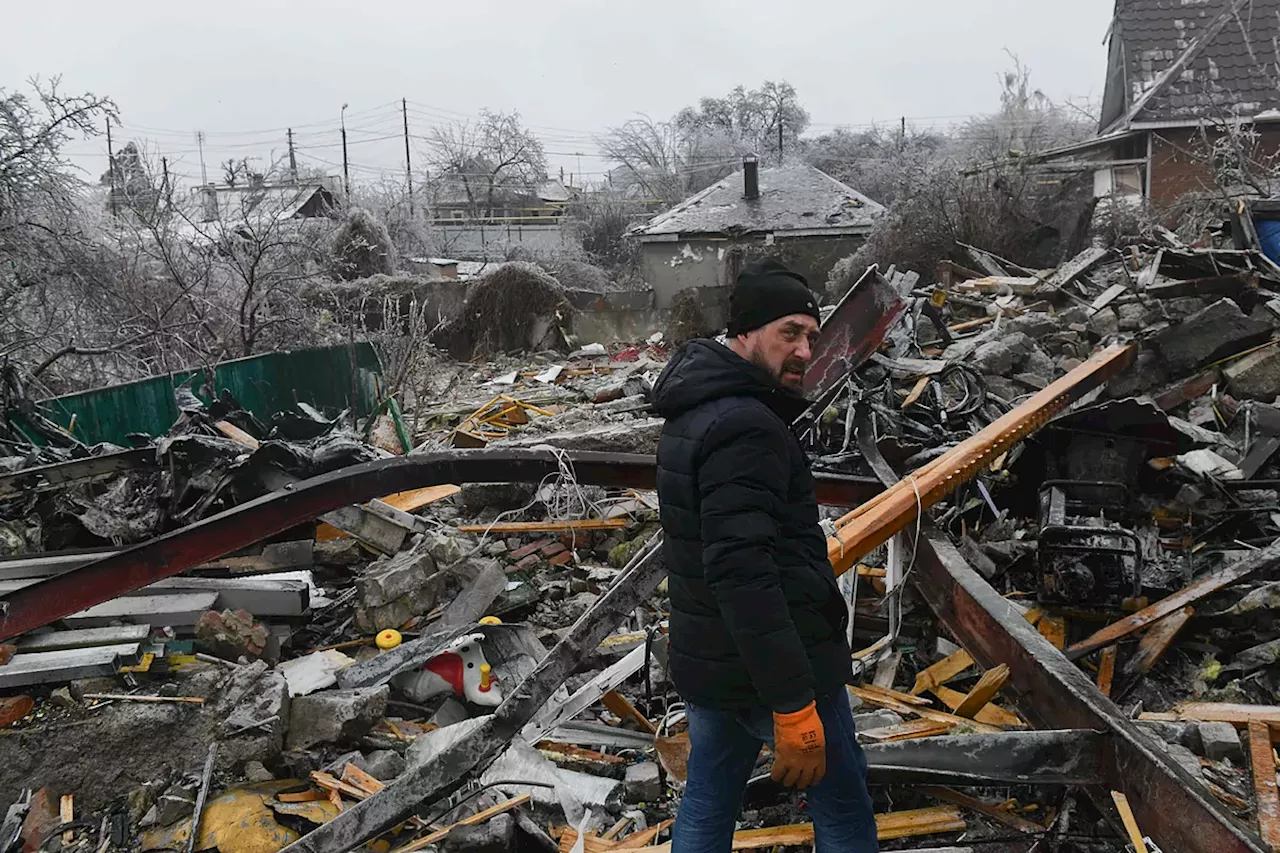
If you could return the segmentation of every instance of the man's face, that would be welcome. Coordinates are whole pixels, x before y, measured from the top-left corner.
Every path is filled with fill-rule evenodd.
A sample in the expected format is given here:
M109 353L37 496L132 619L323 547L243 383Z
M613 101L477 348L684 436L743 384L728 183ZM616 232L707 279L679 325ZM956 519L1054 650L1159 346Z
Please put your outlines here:
M819 336L819 323L808 314L796 314L783 317L747 334L739 336L733 341L740 345L734 348L748 360L766 370L782 386L797 393L802 392L804 373L813 356L813 351Z

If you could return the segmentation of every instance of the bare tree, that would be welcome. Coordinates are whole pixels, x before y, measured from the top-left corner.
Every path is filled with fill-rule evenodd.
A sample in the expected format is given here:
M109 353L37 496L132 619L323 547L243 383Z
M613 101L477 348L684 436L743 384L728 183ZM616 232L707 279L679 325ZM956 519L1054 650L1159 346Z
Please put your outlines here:
M519 113L492 112L485 109L477 122L464 121L435 129L428 143L428 159L438 175L438 193L460 193L472 218L491 216L493 211L516 196L532 194L546 179L546 158L541 144L521 123Z

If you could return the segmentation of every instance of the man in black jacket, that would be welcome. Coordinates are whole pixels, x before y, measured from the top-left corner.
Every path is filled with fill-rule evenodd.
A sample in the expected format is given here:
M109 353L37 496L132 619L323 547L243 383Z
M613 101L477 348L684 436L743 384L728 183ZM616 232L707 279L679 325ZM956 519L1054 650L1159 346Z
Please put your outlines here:
M799 391L820 329L817 303L804 278L773 260L746 266L731 293L727 346L710 340L693 340L676 353L654 387L655 409L667 419L658 448L658 486L671 600L670 673L687 706L691 751L686 788L675 825L673 853L717 853L728 850L744 789L764 741L774 745L773 779L806 790L819 853L876 851L876 828L866 784L866 760L857 742L845 685L852 674L846 635L848 613L827 558L809 463L789 425L807 406Z

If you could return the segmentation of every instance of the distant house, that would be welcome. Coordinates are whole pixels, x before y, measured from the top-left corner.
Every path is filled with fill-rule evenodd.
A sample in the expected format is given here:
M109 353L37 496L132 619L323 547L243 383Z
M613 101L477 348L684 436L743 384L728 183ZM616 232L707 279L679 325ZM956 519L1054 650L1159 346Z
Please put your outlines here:
M487 207L487 189L479 183L473 184L469 196L466 185L458 178L447 176L437 183L432 204L434 218L438 221L469 220L495 223L560 217L575 197L577 191L554 179L545 180L535 190L524 192L502 187L495 192L492 207Z
M322 181L297 183L249 183L234 186L209 184L196 188L193 192L199 200L198 216L191 217L203 223L220 222L224 229L232 229L241 224L247 225L268 219L275 221L329 216L339 206L336 197Z
M1094 139L1035 155L1046 169L1093 172L1095 195L1148 200L1164 206L1189 193L1214 191L1213 170L1206 146L1223 137L1219 128L1234 124L1251 125L1259 133L1258 155L1271 155L1280 147L1280 0L1117 0L1109 35L1109 54L1099 129Z
M760 169L750 157L739 171L628 232L642 247L642 273L654 290L657 307L668 308L674 295L685 288L730 287L744 263L754 255L776 255L807 277L812 287L821 288L835 262L858 249L885 208L845 184L806 164Z

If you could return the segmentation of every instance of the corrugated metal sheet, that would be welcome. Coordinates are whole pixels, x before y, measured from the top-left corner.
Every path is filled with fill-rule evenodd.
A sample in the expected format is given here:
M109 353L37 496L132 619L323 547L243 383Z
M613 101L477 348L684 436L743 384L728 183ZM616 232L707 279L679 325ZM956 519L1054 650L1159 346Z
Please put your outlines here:
M301 401L332 414L351 406L359 415L368 415L379 402L381 364L371 343L359 343L351 350L344 346L277 352L225 362L212 367L212 387L206 387L207 369L188 370L40 401L47 417L68 428L75 417L73 434L85 443L109 442L126 445L129 433L159 436L171 427L179 415L174 399L174 390L188 383L205 403L226 389L248 410L263 421Z

